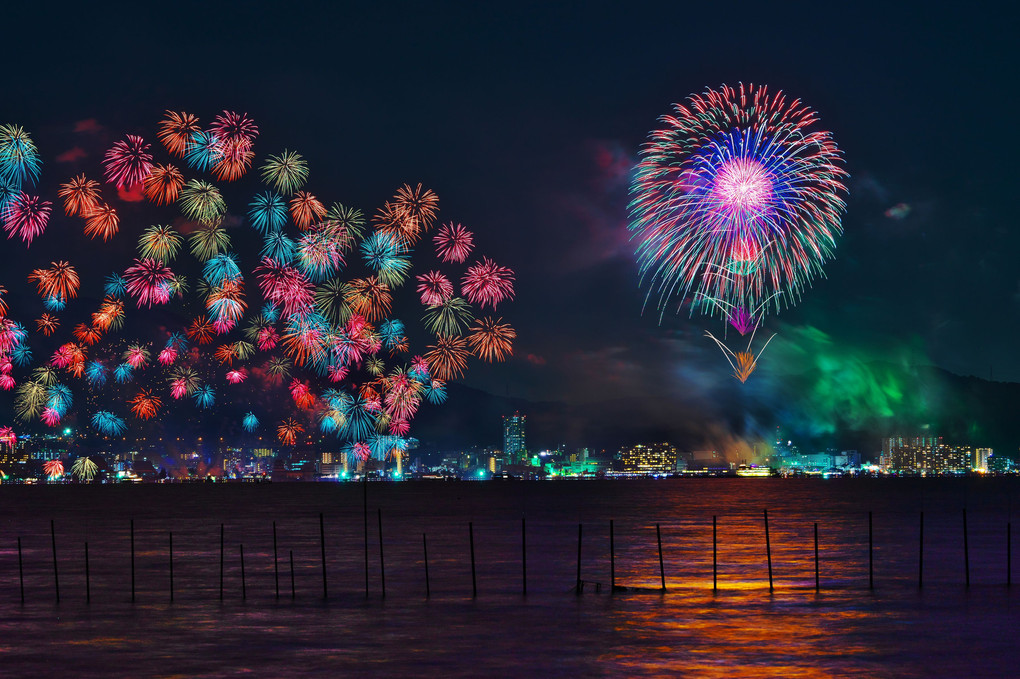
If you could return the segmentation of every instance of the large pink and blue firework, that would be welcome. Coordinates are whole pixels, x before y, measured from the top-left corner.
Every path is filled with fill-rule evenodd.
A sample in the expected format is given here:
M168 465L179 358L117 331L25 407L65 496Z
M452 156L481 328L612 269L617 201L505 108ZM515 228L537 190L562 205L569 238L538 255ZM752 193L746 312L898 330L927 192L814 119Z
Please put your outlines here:
M840 220L845 208L846 187L842 156L829 132L813 129L818 117L799 101L761 87L740 85L736 88L725 86L690 97L685 104L675 104L673 114L661 117L663 127L650 133L631 183L630 228L648 298L657 297L660 315L674 305L725 319L743 333L756 328L763 314L793 305L831 257L842 232Z

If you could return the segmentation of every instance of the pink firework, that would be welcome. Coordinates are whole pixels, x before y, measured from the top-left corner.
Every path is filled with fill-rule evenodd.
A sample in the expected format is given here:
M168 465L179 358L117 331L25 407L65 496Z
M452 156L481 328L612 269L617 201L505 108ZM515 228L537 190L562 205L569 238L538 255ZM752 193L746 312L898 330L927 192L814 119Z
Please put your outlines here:
M247 378L247 372L244 368L237 370L231 370L226 373L226 379L229 384L239 384L244 382Z
M157 360L161 365L166 366L170 365L175 362L178 356L176 349L172 348L165 348L157 355Z
M133 266L127 269L124 276L128 293L135 298L139 307L150 307L154 305L168 303L170 296L170 286L174 277L173 272L157 259L147 258L143 259L135 259Z
M451 223L440 226L433 239L437 254L443 262L463 263L469 255L473 246L473 234L460 224Z
M136 369L145 365L148 358L147 352L145 348L137 345L131 347L126 351L125 360L131 367Z
M290 316L311 309L314 299L314 287L302 273L290 265L266 257L262 259L262 263L256 270L260 289L267 300L282 305L284 316Z
M5 426L6 427L0 427L0 445L5 445L13 448L17 441L17 437L13 429Z
M452 284L447 277L437 271L431 271L425 274L415 277L419 282L417 290L421 296L421 301L424 306L437 306L442 304L448 300L453 296L453 288Z
M131 187L141 183L148 177L152 170L153 155L148 152L151 145L144 142L141 137L133 135L127 135L126 140L118 141L106 153L104 157L105 174L107 181L114 183L119 188Z
M354 456L358 459L362 461L368 460L371 454L371 448L367 443L359 442L354 443L351 449Z
M51 427L55 427L60 421L61 417L60 413L52 408L47 407L43 411L40 418L43 423Z
M7 391L11 390L16 386L16 382L14 378L9 374L0 375L0 389Z
M342 382L347 376L350 370L345 366L330 365L327 369L327 375L330 380L335 383Z
M258 331L257 344L261 351L270 351L276 347L279 341L279 333L273 328L263 328Z
M505 299L513 299L514 295L513 281L514 275L511 269L497 265L486 257L481 263L477 263L469 268L462 281L462 291L467 300L473 304L478 304L483 308L490 304L494 309L497 304Z
M220 114L216 116L210 127L217 137L229 141L245 142L250 146L259 133L257 125L247 115L225 110Z
M186 382L182 377L172 380L170 392L172 397L177 400L184 398L187 394L187 386Z
M22 192L17 196L10 200L3 211L2 218L4 228L8 234L8 238L12 238L16 235L22 239L27 245L31 245L32 240L43 233L47 225L52 207L52 202L43 200L37 196L31 196L26 193Z

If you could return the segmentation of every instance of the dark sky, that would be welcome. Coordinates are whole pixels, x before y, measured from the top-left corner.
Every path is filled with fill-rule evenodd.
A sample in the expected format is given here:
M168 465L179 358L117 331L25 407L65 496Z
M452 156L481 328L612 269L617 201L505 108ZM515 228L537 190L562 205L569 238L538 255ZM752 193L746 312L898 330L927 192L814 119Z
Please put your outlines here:
M92 118L111 130L148 135L165 109L194 111L207 120L222 109L246 111L260 124L259 154L289 147L309 157L313 192L373 211L400 183L421 181L441 195L444 217L470 225L488 253L517 272L517 299L504 312L520 333L511 363L474 368L466 384L535 401L627 401L652 425L669 426L688 412L717 416L736 405L727 364L702 333L717 329L709 319L645 312L626 224L627 183L637 148L672 103L719 83L763 82L809 104L842 148L851 177L844 236L833 260L799 306L770 319L766 330L779 333L739 401L765 399L786 376L848 363L859 373L872 361L939 366L956 373L1020 382L1020 289L1014 260L1020 241L1011 212L1016 191L1016 59L1008 20L974 5L813 3L803 5L688 3L500 3L342 8L342 3L245 3L106 4L5 9L6 70L1 119L22 124L37 137L57 139L77 121ZM65 175L51 159L66 148L44 148L44 186L54 187ZM901 202L911 207L904 219L888 218L884 211Z

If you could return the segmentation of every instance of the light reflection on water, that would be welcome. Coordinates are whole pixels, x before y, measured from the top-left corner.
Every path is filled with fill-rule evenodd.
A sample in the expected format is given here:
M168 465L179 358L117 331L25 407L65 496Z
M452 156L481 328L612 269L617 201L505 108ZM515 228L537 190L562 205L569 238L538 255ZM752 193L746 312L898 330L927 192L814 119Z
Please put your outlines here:
M1012 645L1015 590L1006 588L1006 523L1011 521L1012 479L859 481L707 479L627 482L369 484L369 597L365 596L363 485L316 485L0 488L0 673L48 677L57 667L84 676L301 676L339 672L378 676L528 676L539 672L591 676L935 676L1007 675L1020 657ZM604 585L575 596L578 523L582 523L581 578ZM609 519L614 520L615 582L632 590L609 594ZM762 509L768 508L775 592L769 592ZM925 511L924 590L918 591L918 522ZM527 518L528 596L522 598L521 517ZM61 603L55 602L49 519L55 523ZM875 590L868 590L868 511L873 514ZM328 601L323 601L319 513L325 518ZM712 591L712 515L718 516L718 591ZM129 519L135 519L136 604L131 599ZM16 540L23 543L26 605L19 604ZM965 588L962 515L967 508L971 587ZM474 530L478 598L472 599L468 522ZM377 510L382 509L386 596L382 599ZM667 592L661 592L655 524L661 525ZM168 531L174 534L174 603L169 602ZM820 592L815 593L813 528L819 524ZM280 594L276 599L272 521L277 521ZM431 597L426 600L422 534L427 533ZM85 604L84 542L88 540L91 604ZM224 524L224 601L220 601L220 522ZM241 600L240 544L244 545L247 599ZM294 553L296 598L291 601L289 552Z

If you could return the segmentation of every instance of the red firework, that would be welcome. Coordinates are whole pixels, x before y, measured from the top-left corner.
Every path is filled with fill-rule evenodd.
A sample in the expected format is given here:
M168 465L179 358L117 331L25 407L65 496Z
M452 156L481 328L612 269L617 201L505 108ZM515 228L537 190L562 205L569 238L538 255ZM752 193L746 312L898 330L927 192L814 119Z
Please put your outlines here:
M109 240L119 232L119 217L115 209L111 206L104 204L100 204L84 215L86 219L84 230L84 234L94 239L98 236L102 237L104 242Z
M184 156L188 144L193 133L201 131L198 118L191 114L183 112L179 113L167 110L166 117L159 125L157 136L170 153L180 157Z
M114 183L119 188L128 188L143 182L149 175L152 169L153 156L148 151L151 145L146 143L143 138L135 135L127 135L126 139L115 143L106 153L104 159L105 174L107 181Z
M22 192L9 201L2 214L3 227L8 234L8 238L12 238L16 235L22 239L27 245L31 245L32 240L44 232L52 209L52 202L43 200L37 196L31 196L26 193Z
M497 265L486 257L482 262L471 266L462 280L462 290L464 295L470 303L477 304L483 308L490 304L494 309L497 304L505 299L513 299L514 293L513 283L514 275L511 269Z
M433 239L437 254L443 262L463 263L469 255L473 246L473 234L460 224L455 224L451 222L440 227Z
M58 196L64 200L65 213L69 216L85 216L99 205L99 182L87 178L82 174L73 178L66 183L59 185Z

